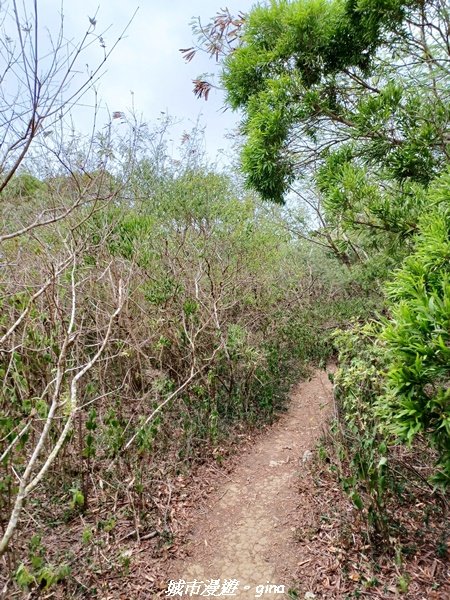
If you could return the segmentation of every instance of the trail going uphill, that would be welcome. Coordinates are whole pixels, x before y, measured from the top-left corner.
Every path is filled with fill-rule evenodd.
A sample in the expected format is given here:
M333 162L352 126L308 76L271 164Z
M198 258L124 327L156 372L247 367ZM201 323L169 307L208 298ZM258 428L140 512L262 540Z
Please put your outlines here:
M310 379L296 386L293 390L289 409L272 428L243 455L229 478L208 500L208 509L200 511L196 516L187 559L177 564L170 578L187 582L220 580L222 586L227 579L230 589L235 587L235 597L246 598L280 598L285 597L302 557L295 542L296 520L299 513L298 476L311 456L311 452L332 406L332 386L325 371L316 371ZM199 595L205 590L203 586L195 595ZM286 593L283 597L282 585ZM192 586L190 592L196 592Z

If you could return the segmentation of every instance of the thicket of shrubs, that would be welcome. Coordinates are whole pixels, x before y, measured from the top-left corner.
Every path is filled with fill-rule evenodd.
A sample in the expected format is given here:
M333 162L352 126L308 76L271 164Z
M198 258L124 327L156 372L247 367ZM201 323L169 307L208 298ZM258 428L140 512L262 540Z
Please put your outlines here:
M313 362L323 366L335 348L339 358L334 387L340 419L334 424L335 467L343 487L366 520L368 538L374 548L389 547L393 522L392 500L404 497L406 476L399 464L430 487L430 502L446 504L438 489L448 488L450 473L450 274L448 40L441 35L450 28L449 14L442 2L387 2L381 11L378 2L320 2L310 1L264 5L235 21L227 12L200 32L200 40L215 56L221 47L226 56L222 74L231 106L244 110L242 164L247 183L267 199L282 202L287 193L300 199L305 211L299 218L283 207L264 203L231 175L219 173L203 161L195 136L185 135L178 160L168 158L163 129L154 132L117 112L103 134L96 133L84 146L76 135L61 141L40 114L57 120L50 88L45 99L23 82L35 81L33 37L28 36L17 57L29 78L19 83L32 94L24 113L3 95L5 144L0 157L0 259L2 268L0 283L0 523L5 587L44 588L68 577L77 556L66 548L52 568L46 557L45 544L69 522L83 525L78 544L85 544L93 577L127 566L127 556L102 564L101 546L115 528L131 529L120 538L151 536L170 541L170 482L210 456L220 461L227 448L223 440L246 427L268 422L284 407L288 388ZM423 472L408 463L404 444L425 450ZM208 83L197 80L201 94L209 93ZM128 133L119 136L118 118Z
M336 266L322 249L311 250L308 243L289 233L289 216L280 208L274 209L241 189L238 183L203 164L182 164L157 170L153 155L140 157L126 179L103 171L46 178L23 173L13 178L6 200L30 212L27 219L53 198L62 206L71 206L81 192L92 196L63 220L2 242L3 261L0 372L2 377L0 434L2 484L0 488L1 529L5 534L13 514L18 515L14 535L9 539L10 575L24 587L39 586L43 579L70 581L69 570L51 566L73 564L76 557L55 553L45 559L50 537L67 523L87 522L86 536L97 528L116 527L136 529L137 535L157 534L163 541L172 535L170 520L156 501L160 488L211 456L220 461L227 452L226 439L248 428L269 422L285 407L289 388L313 362L324 366L333 350L329 334L351 314L368 309L345 288L346 268ZM4 211L5 226L13 231L19 216ZM33 522L33 550L28 549L30 518ZM102 523L109 514L109 526Z
M444 173L431 188L429 194L430 211L423 214L419 222L412 252L386 283L386 317L375 319L363 325L359 324L335 333L335 342L339 355L339 367L335 377L336 395L341 417L341 426L336 434L337 443L344 451L347 473L341 472L341 479L352 500L367 516L369 529L386 543L395 517L388 508L393 496L405 493L403 480L412 482L425 476L436 489L447 490L449 484L450 398L449 391L450 369L450 312L449 297L450 257L450 225L448 207L448 174ZM422 447L422 476L414 467L399 477L398 461L402 443L411 448ZM409 462L407 449L403 462ZM439 494L434 499L440 504Z

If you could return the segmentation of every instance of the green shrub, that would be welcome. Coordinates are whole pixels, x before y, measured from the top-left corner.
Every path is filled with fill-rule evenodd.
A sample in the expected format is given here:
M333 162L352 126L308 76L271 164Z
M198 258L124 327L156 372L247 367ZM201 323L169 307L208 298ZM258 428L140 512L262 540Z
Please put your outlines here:
M356 508L360 510L367 522L369 538L374 533L378 538L387 539L389 520L386 510L386 494L390 484L389 477L388 450L389 437L379 417L378 402L384 391L385 380L384 375L386 356L384 344L379 339L380 324L376 322L363 325L355 324L351 329L335 332L335 343L339 352L339 367L334 376L335 394L338 410L339 420L335 427L333 436L336 446L340 481Z
M393 431L402 439L410 443L418 433L424 434L439 454L438 472L434 478L435 482L444 485L450 484L450 210L448 206L442 206L423 218L414 253L406 259L402 268L397 272L388 287L388 303L391 317L385 326L381 336L386 342L389 359L388 379L389 383L384 409L386 414L393 414ZM440 187L436 196L448 198L448 191Z

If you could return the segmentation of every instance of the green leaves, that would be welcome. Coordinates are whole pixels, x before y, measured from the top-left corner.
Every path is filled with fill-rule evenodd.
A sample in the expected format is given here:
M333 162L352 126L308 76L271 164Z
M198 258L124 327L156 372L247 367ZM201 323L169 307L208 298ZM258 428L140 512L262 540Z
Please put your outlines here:
M439 454L440 479L442 484L443 473L450 473L450 392L448 386L450 374L450 210L442 201L449 193L439 184L430 196L439 202L436 210L422 219L420 233L416 240L416 251L406 260L388 287L391 315L382 332L382 338L386 341L390 364L388 373L389 389L386 411L391 411L393 416L393 429L395 433L410 443L419 432L426 435Z
M303 158L296 149L298 139L315 131L317 146L310 145L306 152L320 160L322 148L327 147L329 141L352 138L360 143L363 152L357 152L363 160L385 162L394 177L428 181L433 173L435 155L427 145L434 138L417 107L418 96L415 91L409 99L407 86L392 77L383 57L381 66L374 55L382 44L395 45L395 37L387 42L383 32L393 30L401 37L399 26L409 3L396 1L379 3L342 1L304 0L293 2L273 2L268 6L253 8L246 21L241 45L227 57L223 65L222 80L227 92L227 101L233 109L244 108L243 130L246 136L242 162L248 184L258 190L265 199L281 202L296 174L295 167ZM411 131L415 132L409 143L406 139ZM320 145L319 138L327 141ZM342 135L346 129L350 135Z
M293 189L298 190L307 206L316 194L320 213L320 231L333 252L346 264L365 263L369 277L384 275L387 267L400 261L410 249L409 239L417 233L417 221L428 207L427 188L448 162L448 128L450 105L447 92L450 81L447 46L434 42L429 31L421 40L419 28L409 31L404 23L425 21L425 31L431 22L441 23L444 31L447 17L444 9L432 0L423 6L409 0L357 0L298 0L294 2L278 1L252 9L245 22L239 46L224 59L222 75L229 105L243 110L242 131L245 140L241 157L246 183L266 200L283 203Z
M71 488L70 491L72 493L71 506L72 509L82 508L83 507L85 503L85 499L84 495L80 489L76 488Z

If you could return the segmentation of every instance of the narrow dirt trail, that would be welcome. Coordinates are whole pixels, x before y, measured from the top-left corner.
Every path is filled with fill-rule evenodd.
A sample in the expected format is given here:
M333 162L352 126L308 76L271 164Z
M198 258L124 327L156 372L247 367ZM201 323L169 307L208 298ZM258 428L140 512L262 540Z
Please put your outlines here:
M295 543L296 520L302 509L297 491L298 474L308 459L332 405L331 384L325 371L316 371L309 381L303 382L293 389L289 410L240 460L231 475L207 501L208 509L200 512L196 516L187 559L177 565L171 578L188 582L218 580L236 580L240 583L232 597L249 598L282 598L283 594L266 591L268 584L283 586L287 592L302 558ZM214 594L204 593L204 585L199 590L192 585L183 593L188 596L226 595L220 589Z

